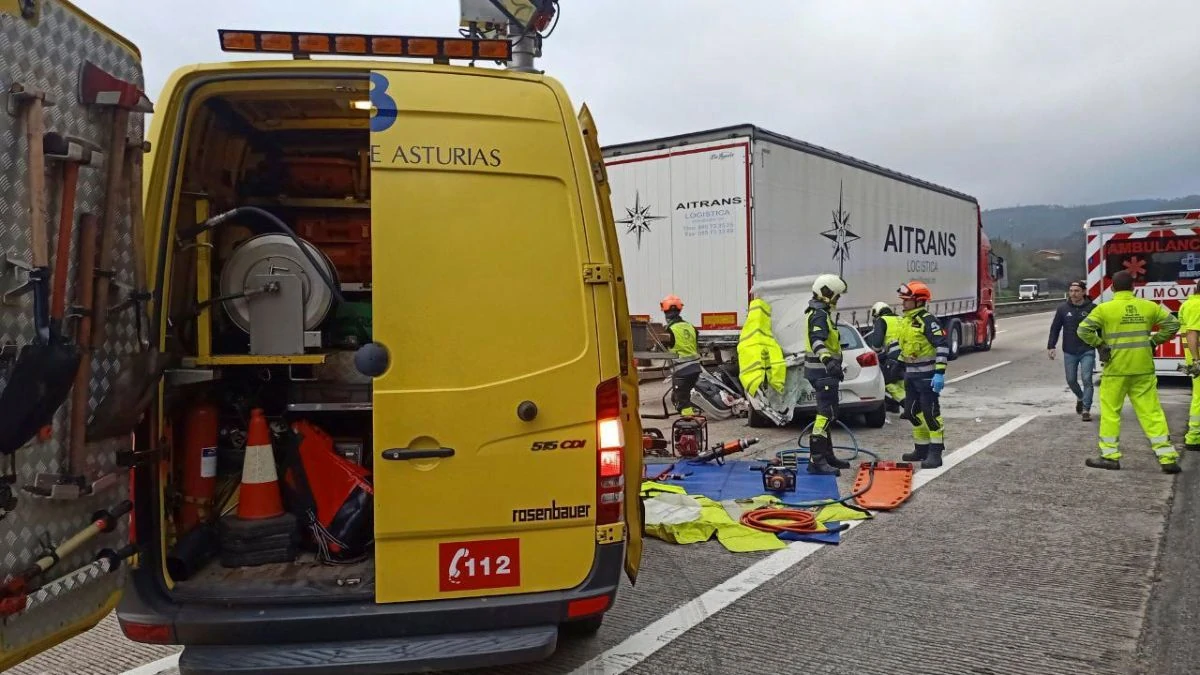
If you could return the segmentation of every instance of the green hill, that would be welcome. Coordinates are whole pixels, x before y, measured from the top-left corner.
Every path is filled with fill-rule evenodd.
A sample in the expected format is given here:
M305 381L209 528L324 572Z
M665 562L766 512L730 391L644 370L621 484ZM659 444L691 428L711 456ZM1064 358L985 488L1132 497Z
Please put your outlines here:
M1174 199L1147 199L1120 201L1101 204L1072 206L1048 205L1019 206L984 210L982 214L984 228L990 238L996 238L1037 248L1042 248L1062 241L1064 237L1081 235L1082 223L1088 218L1151 211L1200 208L1200 194Z

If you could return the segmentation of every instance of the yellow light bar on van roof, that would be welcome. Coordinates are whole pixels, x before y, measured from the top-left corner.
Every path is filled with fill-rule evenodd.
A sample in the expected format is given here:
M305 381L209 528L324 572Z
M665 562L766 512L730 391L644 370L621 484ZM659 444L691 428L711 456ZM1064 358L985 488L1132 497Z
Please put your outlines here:
M511 58L512 45L507 40L406 36L386 36L300 32L220 30L219 34L222 50L228 52L243 52L301 54L331 54L365 56L377 56L469 60L477 59L506 61Z

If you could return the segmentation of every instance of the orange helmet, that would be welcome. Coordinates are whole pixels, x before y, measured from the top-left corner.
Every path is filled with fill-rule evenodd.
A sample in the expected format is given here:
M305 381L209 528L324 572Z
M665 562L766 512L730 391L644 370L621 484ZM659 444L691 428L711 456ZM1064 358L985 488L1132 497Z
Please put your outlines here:
M673 308L678 311L682 311L684 305L682 300L677 296L672 294L663 298L660 302L660 307L663 312L665 312Z
M901 285L897 290L900 300L914 300L926 302L930 301L932 297L931 291L926 284L920 281L912 281Z

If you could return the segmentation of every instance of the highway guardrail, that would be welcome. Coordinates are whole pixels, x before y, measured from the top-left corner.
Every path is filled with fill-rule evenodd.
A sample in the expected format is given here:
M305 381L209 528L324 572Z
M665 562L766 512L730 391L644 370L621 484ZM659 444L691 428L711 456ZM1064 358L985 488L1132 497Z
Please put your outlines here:
M1059 297L1039 300L1002 302L996 304L996 312L998 316L1007 316L1034 313L1053 310L1060 304L1065 301L1065 298Z

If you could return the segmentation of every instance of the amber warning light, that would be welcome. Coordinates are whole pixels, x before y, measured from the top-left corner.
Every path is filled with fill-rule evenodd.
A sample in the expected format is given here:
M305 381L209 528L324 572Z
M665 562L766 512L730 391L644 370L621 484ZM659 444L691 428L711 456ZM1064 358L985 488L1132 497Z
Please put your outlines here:
M390 36L226 30L218 30L222 50L228 52L278 53L285 54L317 54L427 58L438 60L489 60L506 61L511 59L511 43L505 40L403 36Z

